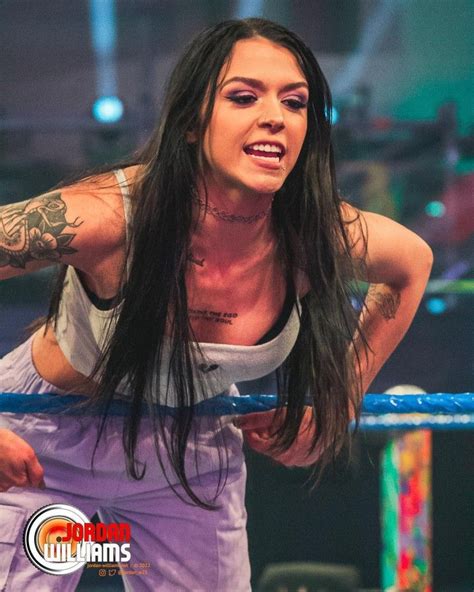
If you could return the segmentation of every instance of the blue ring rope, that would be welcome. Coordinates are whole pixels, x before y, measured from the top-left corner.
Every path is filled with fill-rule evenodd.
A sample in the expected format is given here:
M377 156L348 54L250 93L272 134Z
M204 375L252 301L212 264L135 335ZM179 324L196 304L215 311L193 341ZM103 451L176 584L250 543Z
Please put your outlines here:
M366 431L395 430L407 430L419 429L442 430L467 430L474 429L474 414L433 415L425 414L402 415L400 414L385 414L383 415L370 415L362 416L360 420L360 428Z
M416 413L431 414L474 414L474 393L454 394L450 393L397 395L377 394L367 394L364 398L362 412L374 415ZM37 413L79 415L97 415L101 408L77 408L78 404L87 400L84 396L76 395L4 393L0 393L0 412L25 413ZM237 396L219 395L198 403L194 408L197 416L210 415L217 416L243 414L274 409L277 404L277 395L247 395ZM110 415L123 416L128 414L129 403L124 400L117 399L112 402L109 411ZM176 408L156 405L157 413L171 415L176 412Z

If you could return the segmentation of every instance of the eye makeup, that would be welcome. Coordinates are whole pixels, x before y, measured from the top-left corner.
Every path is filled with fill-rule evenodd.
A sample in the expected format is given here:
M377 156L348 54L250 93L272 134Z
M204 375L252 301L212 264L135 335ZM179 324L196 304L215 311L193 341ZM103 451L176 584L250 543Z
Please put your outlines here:
M244 106L251 105L259 99L253 95L249 94L238 93L236 94L231 94L226 96L226 99L240 105ZM294 110L299 110L307 107L307 100L302 97L293 97L289 98L282 99L282 103L286 104L289 107Z

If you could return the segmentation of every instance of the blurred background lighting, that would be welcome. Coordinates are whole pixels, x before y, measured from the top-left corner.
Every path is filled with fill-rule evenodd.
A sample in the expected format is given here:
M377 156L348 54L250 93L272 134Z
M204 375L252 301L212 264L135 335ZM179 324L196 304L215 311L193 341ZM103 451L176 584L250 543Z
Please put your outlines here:
M117 96L104 96L97 99L94 103L92 109L93 118L100 123L107 124L117 123L122 118L124 111L123 103Z
M106 55L114 51L116 44L116 9L114 0L90 0L89 4L90 10L91 35L93 47L98 54Z
M116 7L115 0L89 0L89 17L91 41L95 56L96 74L96 91L98 96L113 96L117 94L117 68L116 59L117 29Z
M446 311L447 307L447 303L443 298L437 297L432 297L427 300L425 305L428 312L434 315L438 315L442 314Z
M332 125L334 125L338 122L339 118L339 113L337 109L333 106L330 113L330 120Z
M369 60L369 57L377 52L386 32L393 26L393 21L399 7L400 0L383 0L373 4L373 10L365 25L362 29L358 46L354 52L349 56L344 66L332 84L332 92L334 96L340 96L351 92L358 84L363 74Z
M241 0L237 3L237 7L235 11L235 18L240 18L259 17L263 16L264 0Z
M430 201L425 207L425 211L428 216L438 218L442 217L445 213L446 209L445 205L439 201Z

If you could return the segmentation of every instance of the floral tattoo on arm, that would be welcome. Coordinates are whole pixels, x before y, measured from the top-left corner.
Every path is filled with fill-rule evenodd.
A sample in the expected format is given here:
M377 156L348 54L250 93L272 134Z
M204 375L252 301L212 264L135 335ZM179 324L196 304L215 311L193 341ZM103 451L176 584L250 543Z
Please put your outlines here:
M11 205L0 207L0 267L10 266L24 269L27 263L34 260L43 260L58 261L62 255L68 255L78 252L69 245L76 235L70 232L64 232L66 228L76 228L84 222L78 218L71 222L66 221L67 206L61 197L61 192L54 192Z
M387 320L395 319L397 311L400 305L401 299L400 293L395 291L383 284L370 284L367 294L367 300L375 302L377 308L383 317Z

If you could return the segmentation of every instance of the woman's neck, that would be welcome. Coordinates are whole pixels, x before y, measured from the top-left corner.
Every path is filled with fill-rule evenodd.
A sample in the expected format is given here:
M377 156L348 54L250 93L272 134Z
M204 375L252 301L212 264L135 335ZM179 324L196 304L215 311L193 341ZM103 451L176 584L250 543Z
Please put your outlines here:
M205 258L224 262L230 262L255 256L257 251L266 250L274 241L274 235L271 214L262 219L248 224L237 222L226 221L215 217L208 213L203 214L199 209L199 220L193 234L191 247L193 259L198 260Z
M256 249L266 248L272 241L274 236L271 211L273 195L267 194L244 195L238 192L223 194L208 189L207 200L204 192L200 191L193 204L196 224L192 243L193 255L195 260L212 254L217 257L228 260L234 260L254 254Z

